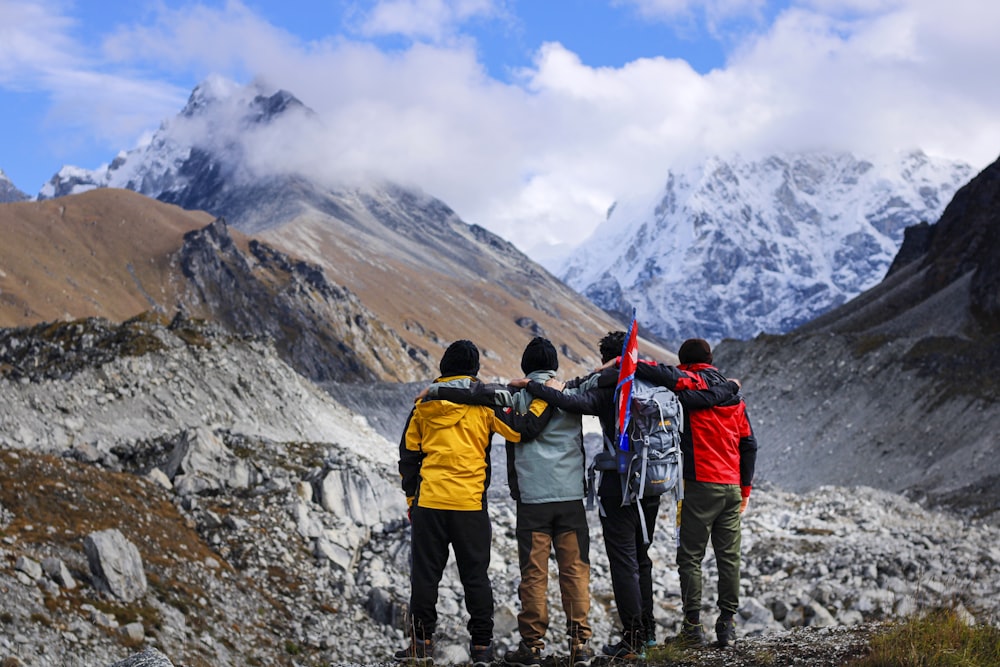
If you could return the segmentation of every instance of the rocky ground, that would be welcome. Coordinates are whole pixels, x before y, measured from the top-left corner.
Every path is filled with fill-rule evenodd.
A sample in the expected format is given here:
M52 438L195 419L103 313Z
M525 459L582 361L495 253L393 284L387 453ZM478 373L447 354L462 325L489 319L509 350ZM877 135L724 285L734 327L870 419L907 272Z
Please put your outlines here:
M26 340L24 332L0 335L0 659L5 665L106 667L153 646L179 666L380 664L405 641L409 530L394 467L396 445L284 365L267 344L216 336L209 330L139 322L118 341L105 324L89 322ZM671 664L712 665L838 665L860 652L879 622L942 605L957 607L972 622L1000 624L1000 528L970 516L933 511L896 494L865 488L824 487L797 495L762 483L755 489L744 524L745 562L737 648L699 650ZM490 572L497 595L496 640L501 651L516 644L517 569L513 511L499 466L490 492L495 544ZM664 505L653 546L659 639L675 635L680 619L678 581L673 566L673 509ZM460 584L452 563L441 586L437 662L456 665L469 659ZM616 618L599 522L592 513L592 620L597 644L614 638ZM124 541L102 571L86 547L108 531L119 531ZM563 624L553 576L548 656L564 653ZM92 356L93 345L73 346L86 335L105 341L114 354ZM711 585L703 620L715 622ZM715 577L714 559L705 560L708 582ZM498 443L493 461L503 462L503 447ZM115 571L134 573L117 582Z

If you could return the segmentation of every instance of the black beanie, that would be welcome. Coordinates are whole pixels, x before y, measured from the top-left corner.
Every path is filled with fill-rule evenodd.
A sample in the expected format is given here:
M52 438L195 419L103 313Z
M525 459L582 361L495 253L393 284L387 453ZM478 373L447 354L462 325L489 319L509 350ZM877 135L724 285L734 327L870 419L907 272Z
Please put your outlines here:
M687 339L680 347L678 353L679 363L686 364L702 363L711 364L713 360L710 344L704 339Z
M557 352L554 346L548 339L541 337L535 337L528 344L523 353L521 363L521 370L526 375L534 371L545 370L558 370L558 357Z
M478 347L470 341L464 339L453 342L446 350L441 360L439 368L442 377L458 375L477 375L480 368Z

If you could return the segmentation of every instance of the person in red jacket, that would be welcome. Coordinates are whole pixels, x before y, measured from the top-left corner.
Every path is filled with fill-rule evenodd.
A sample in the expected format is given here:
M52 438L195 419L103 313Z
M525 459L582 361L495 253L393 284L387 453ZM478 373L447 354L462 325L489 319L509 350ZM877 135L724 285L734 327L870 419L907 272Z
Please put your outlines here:
M680 542L677 552L677 559L683 608L685 616L680 637L683 642L698 646L706 644L700 617L702 598L702 562L711 539L719 571L718 602L720 612L715 628L719 646L727 646L735 637L735 614L739 605L741 518L749 500L756 461L757 444L742 397L739 393L733 399L708 409L685 412L685 426L682 436L684 495L681 510ZM705 389L728 381L712 364L713 356L709 343L702 339L687 339L678 350L680 369L700 378ZM636 377L659 384L673 375L662 365L638 364Z

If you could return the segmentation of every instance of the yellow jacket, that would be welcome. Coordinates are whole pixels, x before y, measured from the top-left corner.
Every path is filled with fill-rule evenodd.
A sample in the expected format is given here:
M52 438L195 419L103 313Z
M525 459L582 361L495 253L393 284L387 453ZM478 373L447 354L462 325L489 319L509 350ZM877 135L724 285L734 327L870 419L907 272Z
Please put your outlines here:
M551 413L544 401L536 399L531 403L527 414L519 415L501 408L458 404L442 400L424 400L417 403L410 415L400 447L399 469L409 505L416 499L419 507L448 510L475 511L485 508L486 491L490 482L490 449L494 432L511 442L532 439L545 426ZM458 378L441 378L437 382L453 381Z

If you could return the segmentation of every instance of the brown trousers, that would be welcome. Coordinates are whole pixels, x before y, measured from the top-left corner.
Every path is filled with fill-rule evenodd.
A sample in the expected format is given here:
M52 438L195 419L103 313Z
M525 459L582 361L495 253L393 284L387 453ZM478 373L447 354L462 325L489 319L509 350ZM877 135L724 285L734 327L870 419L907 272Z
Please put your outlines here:
M518 503L516 532L519 550L521 582L518 590L521 608L518 618L519 631L524 644L542 649L549 622L547 599L548 589L549 557L554 547L562 605L567 618L567 634L572 641L579 643L587 642L593 634L587 620L590 607L589 579L590 575L589 552L589 533L583 500L530 505Z

